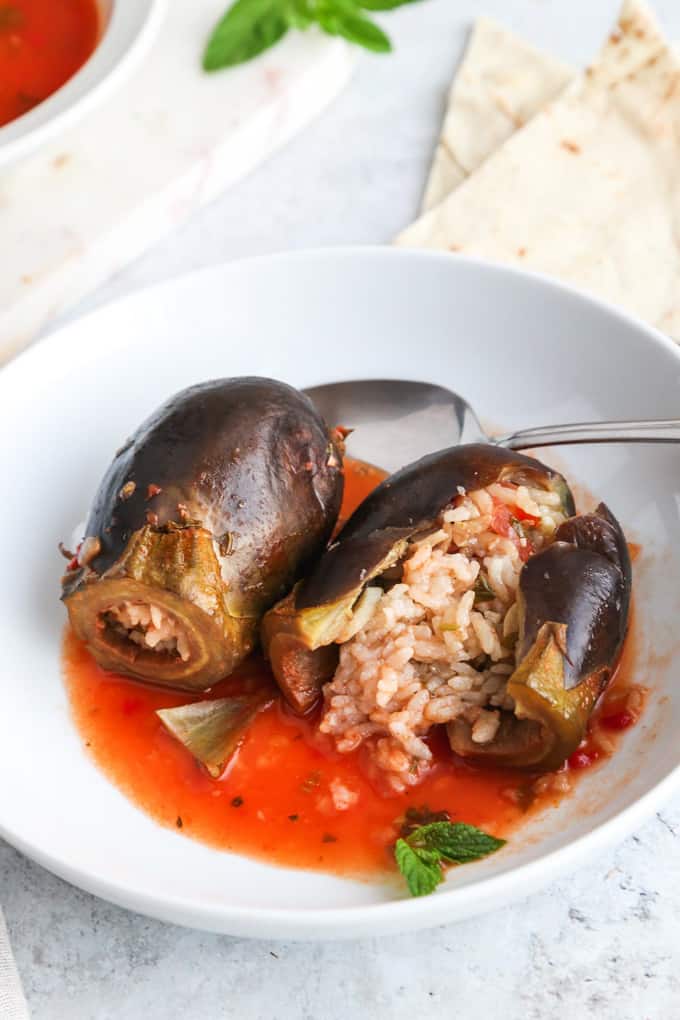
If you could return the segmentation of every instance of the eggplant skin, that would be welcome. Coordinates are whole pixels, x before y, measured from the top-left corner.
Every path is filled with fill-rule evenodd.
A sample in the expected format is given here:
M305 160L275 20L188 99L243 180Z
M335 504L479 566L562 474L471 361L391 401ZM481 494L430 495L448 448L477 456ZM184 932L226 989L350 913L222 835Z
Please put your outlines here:
M461 488L470 491L500 481L525 483L559 492L566 516L574 514L573 497L563 477L534 458L488 444L470 444L450 448L427 456L386 478L351 515L334 544L296 590L296 607L301 610L325 604L333 604L357 586L356 556L343 555L361 543L362 562L360 571L365 577L385 555L385 542L393 528L395 539L407 537L430 526L444 508L454 500ZM343 569L340 565L344 559L347 566ZM332 563L334 556L338 564Z
M253 648L261 615L288 590L326 546L339 513L343 489L341 440L330 430L307 397L290 386L272 379L245 377L205 382L176 394L145 421L116 454L99 487L85 529L95 554L79 569L65 575L62 594L74 628L105 667L180 687L205 689L232 670ZM156 603L180 621L198 647L185 664L169 656L140 650L130 642L112 639L100 620L107 607L124 600Z
M365 587L381 576L401 559L410 538L431 527L442 510L458 496L460 489L471 490L499 481L526 483L559 493L564 514L574 514L573 498L564 477L533 458L487 444L472 444L448 448L421 459L384 480L352 514L337 538L288 598L265 614L262 629L262 645L286 699L296 712L308 712L319 699L323 683L328 679L329 657L315 654L333 643L350 620Z
M520 581L523 625L517 661L524 658L536 640L541 626L548 621L565 625L567 635L564 662L564 686L567 691L576 687L594 673L609 668L618 657L626 635L631 589L631 569L629 553L622 530L609 511L602 503L594 513L571 518L558 529L553 543L543 552L531 558L523 569Z
M608 683L620 655L628 628L632 581L631 563L625 536L615 517L603 503L593 513L572 517L559 527L552 544L529 559L521 571L518 593L520 624L516 668L508 682L508 693L515 701L514 715L504 713L498 737L488 745L474 745L468 725L460 720L448 725L449 740L454 751L464 757L491 764L546 770L559 768L585 738L591 713Z

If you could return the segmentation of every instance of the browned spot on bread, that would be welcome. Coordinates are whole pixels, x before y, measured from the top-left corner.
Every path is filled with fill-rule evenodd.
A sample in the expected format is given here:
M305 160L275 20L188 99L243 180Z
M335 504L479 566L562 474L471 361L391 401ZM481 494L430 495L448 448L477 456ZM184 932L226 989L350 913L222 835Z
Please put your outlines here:
M670 100L675 94L680 84L680 81L677 76L673 76L670 81L666 90L664 94L664 100Z
M527 253L527 251L526 247L521 247L517 249L517 255L520 257L525 257Z
M567 139L563 139L560 144L562 148L569 152L573 154L580 154L582 150L580 146L576 143L572 141Z

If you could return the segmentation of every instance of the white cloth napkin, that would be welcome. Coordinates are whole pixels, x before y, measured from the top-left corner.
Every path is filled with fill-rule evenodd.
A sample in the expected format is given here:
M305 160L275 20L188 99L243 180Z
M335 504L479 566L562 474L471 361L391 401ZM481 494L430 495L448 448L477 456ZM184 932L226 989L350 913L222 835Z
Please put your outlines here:
M30 1020L30 1015L17 970L10 944L4 917L0 909L0 1020Z

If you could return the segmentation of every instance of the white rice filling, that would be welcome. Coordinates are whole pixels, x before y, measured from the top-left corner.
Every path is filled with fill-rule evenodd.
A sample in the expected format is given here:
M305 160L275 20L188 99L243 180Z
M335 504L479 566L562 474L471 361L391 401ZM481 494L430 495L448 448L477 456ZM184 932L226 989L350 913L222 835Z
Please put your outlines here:
M190 658L190 648L185 629L178 622L176 618L155 604L125 601L108 609L107 614L110 623L129 640L145 649L177 655L185 662Z
M515 708L506 691L507 679L514 668L518 619L516 593L524 556L543 547L564 519L557 494L523 486L497 484L459 496L441 515L434 532L411 542L402 565L402 581L368 599L369 614L358 631L340 647L339 665L334 677L324 688L325 705L320 729L333 737L338 752L350 752L368 740L374 762L396 791L419 782L433 757L425 739L431 727L461 718L470 723L472 740L482 744L493 740L500 724L500 711ZM526 522L508 538L491 528L499 504L517 507L538 520Z

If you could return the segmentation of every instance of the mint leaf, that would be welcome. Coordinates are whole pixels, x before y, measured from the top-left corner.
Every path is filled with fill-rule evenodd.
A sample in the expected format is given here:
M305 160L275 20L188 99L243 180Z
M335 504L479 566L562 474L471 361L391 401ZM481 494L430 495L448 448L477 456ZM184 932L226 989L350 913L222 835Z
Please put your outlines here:
M288 22L291 27L301 30L305 30L314 22L315 18L310 6L311 0L287 0L286 7L286 17Z
M282 0L236 0L215 28L207 44L203 58L203 68L207 71L214 71L248 61L271 47L285 35L290 26Z
M419 0L357 0L359 6L364 9L374 11L388 11L410 3L419 2Z
M463 864L483 858L505 845L505 841L496 838L471 825L446 821L436 821L416 828L407 837L397 839L394 849L395 860L399 869L405 878L411 895L416 896L426 895L434 891L443 879L442 865L446 863Z
M248 61L271 47L283 37L290 28L304 30L316 22L327 34L344 37L351 42L377 53L389 52L392 48L390 40L380 27L364 15L363 11L387 11L419 0L236 0L216 26L206 46L203 57L203 68L210 72L229 67ZM13 17L14 8L0 0L0 30L4 11L6 20Z
M438 853L443 860L458 864L468 863L487 856L504 846L506 841L498 839L471 825L441 821L420 827L408 839L409 846L420 852L426 851Z
M323 30L328 34L341 36L374 52L389 52L392 48L389 38L376 24L362 15L355 0L319 0L316 10L316 19Z
M411 896L420 896L432 893L443 879L439 854L433 851L413 849L406 840L400 838L396 842L394 850L396 862L407 883Z
M428 825L434 822L450 821L450 816L447 810L432 811L426 803L419 807L411 806L406 809L399 830L399 834L402 838L407 839L421 826Z

